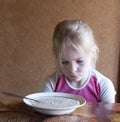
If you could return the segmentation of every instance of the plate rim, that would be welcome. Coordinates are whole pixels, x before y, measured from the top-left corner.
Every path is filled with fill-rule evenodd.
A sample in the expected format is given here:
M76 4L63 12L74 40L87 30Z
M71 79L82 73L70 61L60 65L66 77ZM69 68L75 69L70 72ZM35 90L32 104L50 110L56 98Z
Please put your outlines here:
M54 97L52 96L62 97L71 98L80 102L80 104L79 105L75 105L70 107L60 108L54 108L50 107L52 108L43 107L39 107L32 105L32 102L29 102L31 101L25 98L23 98L23 102L29 106L33 107L34 108L46 110L64 110L71 109L75 109L84 105L85 103L86 105L86 101L85 98L84 98L81 96L80 96L73 94L69 93L57 92L36 92L38 93L34 93L26 95L25 97L30 98L32 97L34 99L36 96L41 95L38 97L42 96L40 97L47 97L51 96Z

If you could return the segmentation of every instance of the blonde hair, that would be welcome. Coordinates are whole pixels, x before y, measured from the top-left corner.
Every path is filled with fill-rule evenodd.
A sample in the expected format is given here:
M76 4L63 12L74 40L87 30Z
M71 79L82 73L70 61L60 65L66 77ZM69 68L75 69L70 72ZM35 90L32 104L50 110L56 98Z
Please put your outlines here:
M79 52L84 54L88 56L91 56L92 60L92 67L95 67L96 65L97 58L98 56L99 50L96 43L95 42L95 41L92 30L90 28L84 21L76 19L70 19L62 21L56 25L53 36L53 53L54 53L56 58L58 61L59 63L60 56L62 51L66 46L67 45L71 45Z

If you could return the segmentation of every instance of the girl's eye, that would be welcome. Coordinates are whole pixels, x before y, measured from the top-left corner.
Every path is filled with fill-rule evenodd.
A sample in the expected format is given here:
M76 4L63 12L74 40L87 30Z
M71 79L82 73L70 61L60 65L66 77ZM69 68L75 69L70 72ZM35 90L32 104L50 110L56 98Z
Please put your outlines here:
M62 61L62 64L68 64L70 62L66 61Z
M85 62L82 60L77 60L79 61L75 61L79 64L81 64Z

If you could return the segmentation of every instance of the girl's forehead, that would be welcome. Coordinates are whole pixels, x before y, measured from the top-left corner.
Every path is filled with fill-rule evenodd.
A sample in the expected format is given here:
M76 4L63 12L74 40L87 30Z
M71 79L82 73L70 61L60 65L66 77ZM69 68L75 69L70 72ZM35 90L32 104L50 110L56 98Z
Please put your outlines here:
M84 53L80 52L72 46L66 46L66 48L64 48L61 52L62 59L63 58L81 58L86 56L82 54Z
M81 49L76 47L72 45L66 45L61 51L61 53L65 54L64 53L70 54L68 53L75 53L79 55L83 54L82 53Z

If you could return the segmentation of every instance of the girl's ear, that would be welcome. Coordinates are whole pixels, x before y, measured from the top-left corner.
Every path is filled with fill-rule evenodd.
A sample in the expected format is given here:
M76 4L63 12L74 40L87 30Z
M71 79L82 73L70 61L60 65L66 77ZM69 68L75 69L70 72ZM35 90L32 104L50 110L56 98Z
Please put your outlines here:
M91 64L94 69L96 66L97 54L96 49L92 49L90 53L91 59Z
M96 50L94 49L93 48L90 52L90 56L91 58L95 58L96 56Z

